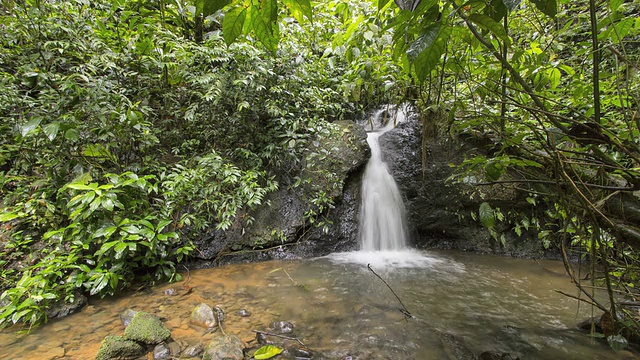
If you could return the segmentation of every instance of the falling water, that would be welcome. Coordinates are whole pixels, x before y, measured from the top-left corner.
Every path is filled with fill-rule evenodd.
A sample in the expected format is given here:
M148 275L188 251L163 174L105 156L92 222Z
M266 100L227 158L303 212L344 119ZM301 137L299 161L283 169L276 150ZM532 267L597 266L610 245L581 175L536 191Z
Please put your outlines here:
M393 117L389 117L387 111L378 111L370 119L368 125L374 129L368 133L367 141L371 149L371 157L366 167L362 184L362 199L359 222L359 236L362 251L389 250L400 250L405 248L407 244L407 235L405 219L405 210L401 194L395 181L382 159L379 137L387 131L393 128L395 124L403 121L405 117L404 111L400 110L395 112Z
M436 266L447 266L453 271L463 271L464 267L425 252L412 249L407 246L408 241L405 209L402 197L396 183L382 159L379 137L407 119L408 106L401 106L378 111L369 118L365 126L369 131L367 140L371 150L371 157L365 169L362 185L362 200L359 217L359 229L358 236L360 244L360 250L355 252L333 253L328 256L332 261L342 263L354 263L366 265L370 264L379 269L422 268L430 268Z

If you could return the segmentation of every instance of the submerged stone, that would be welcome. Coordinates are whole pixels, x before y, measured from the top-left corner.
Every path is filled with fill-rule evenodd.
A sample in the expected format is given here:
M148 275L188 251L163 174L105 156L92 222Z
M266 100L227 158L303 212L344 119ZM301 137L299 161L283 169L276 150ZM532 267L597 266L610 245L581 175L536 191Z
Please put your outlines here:
M204 303L199 303L196 307L192 312L190 318L190 322L195 325L207 328L212 328L216 326L217 322L212 308Z
M212 339L207 346L203 355L202 360L240 360L244 359L244 355L243 351L244 347L242 340L235 335L231 335L229 336L223 336Z
M284 321L278 321L270 324L270 329L271 329L281 334L289 334L293 333L294 329L294 325L292 323Z

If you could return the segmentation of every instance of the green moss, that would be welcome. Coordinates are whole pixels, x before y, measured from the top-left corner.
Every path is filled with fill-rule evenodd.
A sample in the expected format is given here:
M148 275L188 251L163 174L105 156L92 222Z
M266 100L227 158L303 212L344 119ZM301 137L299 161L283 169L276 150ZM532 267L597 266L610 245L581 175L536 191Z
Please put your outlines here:
M127 339L147 344L154 345L159 343L169 338L171 334L160 319L155 315L141 311L136 314L125 330L124 337Z
M102 342L101 346L94 360L128 359L137 357L145 353L145 349L135 341L129 340L121 336L109 335L108 334Z

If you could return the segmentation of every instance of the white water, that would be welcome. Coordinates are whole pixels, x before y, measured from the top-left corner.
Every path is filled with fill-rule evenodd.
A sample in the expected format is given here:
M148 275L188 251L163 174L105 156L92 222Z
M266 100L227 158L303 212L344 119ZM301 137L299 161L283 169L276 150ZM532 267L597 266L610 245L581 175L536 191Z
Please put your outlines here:
M394 119L386 119L382 116L388 113L380 111L373 115L369 122L374 127L374 131L368 133L367 141L371 149L371 157L366 167L362 183L362 200L359 218L359 238L362 252L381 250L396 251L407 247L406 213L401 194L395 181L382 159L382 155L379 143L379 137L387 131L392 129L394 125L405 120L405 111L397 111Z
M404 121L407 116L407 106L402 106L396 109L378 111L369 118L365 125L366 129L370 131L367 138L368 143L371 149L371 157L365 169L362 185L362 202L360 208L358 237L361 250L354 252L330 254L329 258L336 262L366 265L370 264L377 268L419 268L446 267L452 270L462 271L464 267L453 264L408 247L408 240L405 208L401 194L396 183L387 166L383 161L379 140L382 135Z

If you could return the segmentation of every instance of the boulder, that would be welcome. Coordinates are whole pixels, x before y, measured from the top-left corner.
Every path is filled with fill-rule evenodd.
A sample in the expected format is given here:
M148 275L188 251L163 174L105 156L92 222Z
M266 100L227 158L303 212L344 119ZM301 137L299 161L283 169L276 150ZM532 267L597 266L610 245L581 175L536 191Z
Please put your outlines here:
M124 332L124 338L145 344L152 345L156 345L169 338L171 334L162 321L156 316L152 314L140 311L136 313L130 323L126 328Z
M202 356L202 360L240 360L244 359L244 355L243 350L245 346L241 339L234 335L222 336L213 338L206 347Z
M120 336L112 335L108 335L102 342L97 354L94 360L111 360L134 359L144 354L146 351L144 347L135 341L130 340Z

